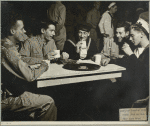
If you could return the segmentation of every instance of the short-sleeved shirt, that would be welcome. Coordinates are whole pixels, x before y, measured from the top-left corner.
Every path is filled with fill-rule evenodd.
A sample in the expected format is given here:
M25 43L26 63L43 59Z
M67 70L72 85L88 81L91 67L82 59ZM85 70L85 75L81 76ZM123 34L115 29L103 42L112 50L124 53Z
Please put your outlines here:
M119 47L117 43L115 42L111 42L111 45L108 41L104 46L102 51L101 52L102 55L104 55L104 57L109 57L113 55L113 56L118 57L119 55Z
M36 37L32 37L26 40L23 45L20 51L18 52L22 55L20 56L27 57L42 58L46 57L46 56L48 53L57 49L56 44L55 46L55 42L52 38L51 40L47 42L39 36L34 36Z

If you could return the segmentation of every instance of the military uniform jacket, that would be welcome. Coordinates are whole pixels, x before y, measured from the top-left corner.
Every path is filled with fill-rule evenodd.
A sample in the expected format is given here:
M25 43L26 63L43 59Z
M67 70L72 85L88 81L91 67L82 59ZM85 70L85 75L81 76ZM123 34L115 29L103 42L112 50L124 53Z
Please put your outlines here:
M1 53L1 65L2 69L1 72L2 82L10 92L14 95L19 95L23 93L23 92L28 90L27 86L26 86L28 82L32 82L33 81L38 77L44 72L46 68L45 67L41 67L38 69L31 69L28 64L22 61L21 58L20 54L18 52L18 48L8 39L6 38L2 40Z

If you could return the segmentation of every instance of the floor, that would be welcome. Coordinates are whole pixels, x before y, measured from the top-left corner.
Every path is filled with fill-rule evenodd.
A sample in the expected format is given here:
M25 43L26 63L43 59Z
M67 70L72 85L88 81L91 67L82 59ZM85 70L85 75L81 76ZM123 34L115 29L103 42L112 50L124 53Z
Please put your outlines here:
M43 94L51 96L54 100L57 107L57 121L119 121L119 109L122 108L131 108L132 104L138 99L139 99L140 93L135 93L138 92L142 89L141 87L135 88L137 87L136 83L135 85L127 82L121 82L118 78L116 83L113 83L109 80L105 80L86 82L83 83L69 84L64 85L47 87L43 88L36 88L36 85L32 85L32 89L36 89L35 92L39 94ZM8 120L10 121L10 119L8 116ZM8 115L11 116L10 112ZM19 116L22 116L22 112L21 115Z
M51 96L54 100L58 110L58 121L118 121L119 119L119 110L122 100L121 100L123 93L122 95L123 86L121 89L121 86L117 83L113 83L109 80L104 80L102 81L94 81L82 83L72 84L63 85L44 88L39 89L41 93L46 93L46 94Z

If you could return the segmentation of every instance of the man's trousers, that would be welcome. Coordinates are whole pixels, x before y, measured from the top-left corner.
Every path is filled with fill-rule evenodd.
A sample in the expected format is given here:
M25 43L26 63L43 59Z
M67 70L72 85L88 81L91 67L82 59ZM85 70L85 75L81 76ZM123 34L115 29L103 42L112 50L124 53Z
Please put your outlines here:
M12 113L13 112L14 114L21 113L20 115L24 118L26 119L30 118L31 120L38 121L55 121L57 118L57 109L55 105L54 101L51 97L44 95L34 94L26 91L21 95L17 97L15 97L11 96L1 101L2 115L6 112L8 113L8 112ZM3 116L2 117L3 119Z

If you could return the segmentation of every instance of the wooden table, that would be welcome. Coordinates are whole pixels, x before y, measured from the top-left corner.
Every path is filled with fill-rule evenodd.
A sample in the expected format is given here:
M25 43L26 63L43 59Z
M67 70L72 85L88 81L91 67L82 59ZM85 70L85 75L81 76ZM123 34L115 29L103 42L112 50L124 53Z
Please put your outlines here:
M84 82L96 80L108 79L113 78L117 78L122 76L122 71L126 70L126 68L113 64L109 64L106 66L101 66L100 69L92 71L77 71L64 69L62 63L61 65L55 64L50 64L49 69L45 72L38 78L37 79L37 86L38 88L57 85L69 84L73 83Z

